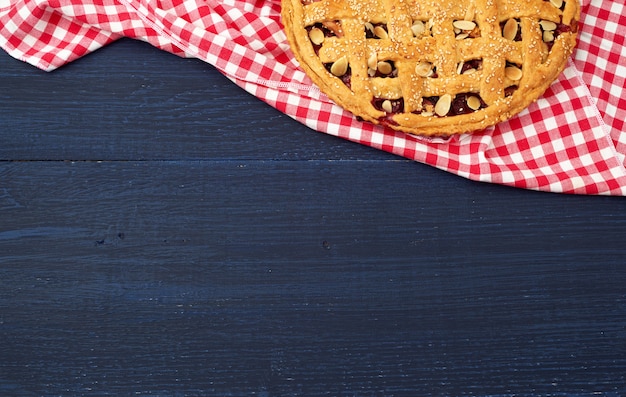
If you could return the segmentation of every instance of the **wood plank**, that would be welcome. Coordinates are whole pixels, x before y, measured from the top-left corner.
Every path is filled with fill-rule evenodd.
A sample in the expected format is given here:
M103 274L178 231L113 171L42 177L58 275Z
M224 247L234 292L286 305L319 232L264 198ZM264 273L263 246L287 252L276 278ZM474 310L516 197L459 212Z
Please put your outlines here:
M3 162L0 166L0 393L10 395L337 395L379 396L428 395L528 395L617 396L626 393L624 262L626 222L623 200L603 197L558 196L473 183L428 167L418 174L411 162L347 161L209 161Z
M180 59L135 41L123 40L48 75L0 53L0 160L0 180L0 395L259 395L348 396L517 395L626 396L625 256L626 204L617 198L550 195L473 182L369 148L313 132L245 93L201 61Z
M180 58L154 48L145 43L131 40L122 40L51 73L46 73L11 58L0 50L0 130L3 134L0 149L0 160L125 160L162 159L171 160L194 159L336 159L368 158L388 159L394 156L309 129L242 90L209 65L198 60Z

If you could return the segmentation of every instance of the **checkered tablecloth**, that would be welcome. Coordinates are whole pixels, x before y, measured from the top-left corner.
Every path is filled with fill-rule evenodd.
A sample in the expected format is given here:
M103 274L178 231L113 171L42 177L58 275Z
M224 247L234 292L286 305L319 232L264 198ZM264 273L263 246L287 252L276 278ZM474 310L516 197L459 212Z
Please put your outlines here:
M195 57L213 65L237 85L281 111L317 131L337 136L434 166L469 179L552 192L586 194L626 195L626 97L626 8L623 0L583 0L578 47L561 76L538 101L513 119L481 132L447 139L414 137L362 122L329 101L297 66L281 29L280 0L0 0L0 46L15 57L49 72L124 36L143 40L163 50L187 57Z

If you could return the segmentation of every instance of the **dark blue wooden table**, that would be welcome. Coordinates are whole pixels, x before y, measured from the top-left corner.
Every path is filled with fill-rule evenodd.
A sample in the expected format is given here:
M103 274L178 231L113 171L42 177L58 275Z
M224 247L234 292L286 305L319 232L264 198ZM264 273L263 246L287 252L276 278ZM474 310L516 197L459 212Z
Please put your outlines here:
M474 182L382 152L310 130L239 89L208 65L161 52L143 43L123 40L54 72L47 74L0 53L0 396L619 396L626 395L626 200L619 198L554 195Z

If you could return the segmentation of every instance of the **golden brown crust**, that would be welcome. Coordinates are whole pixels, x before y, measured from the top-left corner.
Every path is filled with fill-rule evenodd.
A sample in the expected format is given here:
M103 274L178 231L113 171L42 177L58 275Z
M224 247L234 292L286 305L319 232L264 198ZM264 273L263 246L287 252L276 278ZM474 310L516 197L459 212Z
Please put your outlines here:
M397 130L416 135L451 135L484 129L517 114L542 95L564 69L576 43L580 7L577 0L282 0L282 19L292 51L302 68L329 98L362 119L377 124L385 124Z

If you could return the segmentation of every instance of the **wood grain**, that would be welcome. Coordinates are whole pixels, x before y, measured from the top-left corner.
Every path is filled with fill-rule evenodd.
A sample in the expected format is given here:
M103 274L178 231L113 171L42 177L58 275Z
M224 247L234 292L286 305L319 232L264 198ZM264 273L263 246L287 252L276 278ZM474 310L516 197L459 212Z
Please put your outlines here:
M49 75L0 55L0 270L0 396L143 395L182 396L626 396L626 287L625 257L626 203L620 198L553 195L472 182L423 165L308 130L239 90L208 66L156 51L139 42L122 41Z
M0 150L0 159L21 160L65 160L192 159L352 159L366 152L370 158L393 158L388 154L323 134L316 133L247 93L228 80L209 65L193 59L182 59L151 47L147 44L128 40L121 40L76 62L51 73L36 70L3 54L1 76L0 131L11 132L3 134Z

